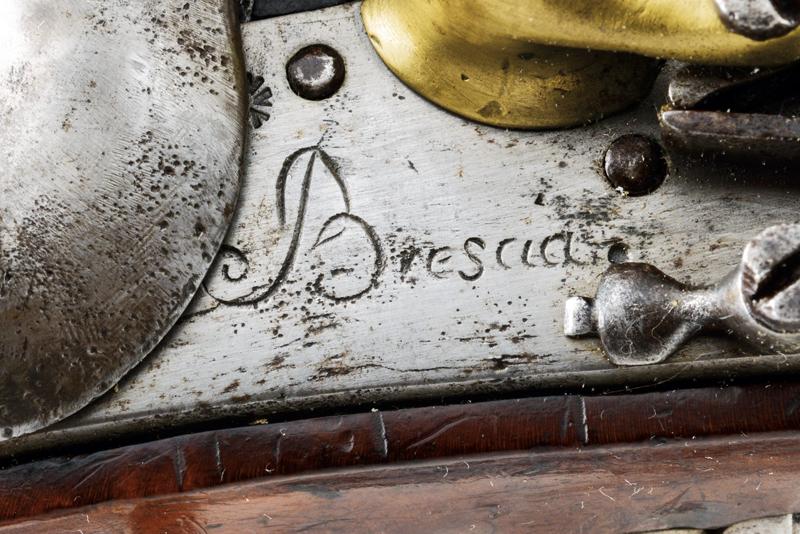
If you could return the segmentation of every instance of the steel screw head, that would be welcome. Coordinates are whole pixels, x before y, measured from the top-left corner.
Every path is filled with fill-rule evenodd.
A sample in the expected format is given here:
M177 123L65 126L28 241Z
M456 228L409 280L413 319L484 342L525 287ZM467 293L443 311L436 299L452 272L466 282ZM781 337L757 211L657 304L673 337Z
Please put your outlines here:
M800 7L796 1L790 0L715 0L720 18L725 25L732 31L756 41L763 41L780 37L785 35L797 28L800 21Z
M315 101L327 99L336 93L343 84L345 76L345 66L342 56L335 50L329 46L321 44L314 44L306 47L297 52L288 62L286 68L288 82L293 92L304 99Z
M768 228L748 244L743 254L741 273L741 288L748 310L757 321L773 331L783 333L793 333L800 332L800 224L784 224Z
M604 170L608 179L615 188L619 188L630 196L640 196L653 192L663 183L667 174L667 166L662 149L657 142L646 136L635 134L629 134L617 138L610 146L606 152L604 160Z

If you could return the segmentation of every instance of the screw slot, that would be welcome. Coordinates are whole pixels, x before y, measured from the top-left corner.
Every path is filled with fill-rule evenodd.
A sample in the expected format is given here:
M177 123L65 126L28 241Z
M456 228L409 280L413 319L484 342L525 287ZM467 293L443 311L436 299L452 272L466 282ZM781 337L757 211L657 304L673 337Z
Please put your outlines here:
M773 298L782 292L790 288L800 277L800 250L798 250L775 266L764 278L758 285L756 291L751 295L751 300L755 303Z
M742 292L750 313L754 319L772 331L785 333L790 332L800 332L800 287L797 282L800 278L800 225L781 225L767 230L749 244L743 258L741 281Z

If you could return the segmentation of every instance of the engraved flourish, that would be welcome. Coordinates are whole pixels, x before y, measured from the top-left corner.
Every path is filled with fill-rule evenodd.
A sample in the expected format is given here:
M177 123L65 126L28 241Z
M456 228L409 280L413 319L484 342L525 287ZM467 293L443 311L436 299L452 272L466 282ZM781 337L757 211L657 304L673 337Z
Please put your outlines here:
M250 286L246 295L231 299L223 296L224 289L254 282L248 279L250 262L246 255L237 248L227 245L223 246L212 270L205 283L207 292L221 303L232 305L252 304L269 298L285 280L295 263L304 229L310 189L316 165L322 164L335 181L342 196L345 210L331 216L324 222L310 251L316 255L315 265L317 270L328 269L316 276L313 287L316 292L335 301L354 300L364 295L377 285L384 266L384 255L379 238L373 227L363 219L351 213L349 193L335 161L317 145L296 151L286 158L276 181L276 209L279 226L286 231L286 239L291 239L276 277ZM286 196L287 182L301 157L309 154L302 181L296 215L294 221L287 221Z

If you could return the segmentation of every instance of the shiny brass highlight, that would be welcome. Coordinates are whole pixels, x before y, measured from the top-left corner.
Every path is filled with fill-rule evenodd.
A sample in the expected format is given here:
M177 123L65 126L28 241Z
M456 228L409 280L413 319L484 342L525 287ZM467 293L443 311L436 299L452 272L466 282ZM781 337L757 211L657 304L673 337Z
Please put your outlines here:
M364 0L361 13L369 38L388 67L402 80L426 98L463 117L496 126L516 128L546 128L574 126L594 120L638 102L647 93L655 73L657 61L642 57L679 59L707 64L744 65L773 65L791 62L800 56L800 29L783 37L759 42L731 32L723 23L713 0Z
M487 39L479 17L474 20L463 10L453 10L448 2L368 0L362 5L362 14L369 37L379 54L393 72L413 89L435 103L463 117L495 126L514 128L548 128L580 125L628 107L646 95L656 73L656 62L643 57L532 44L509 37Z

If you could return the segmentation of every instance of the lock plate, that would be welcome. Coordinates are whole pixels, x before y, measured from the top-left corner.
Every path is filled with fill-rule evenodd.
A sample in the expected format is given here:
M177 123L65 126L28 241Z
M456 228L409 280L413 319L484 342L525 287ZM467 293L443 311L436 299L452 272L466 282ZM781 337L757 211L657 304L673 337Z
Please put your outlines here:
M251 80L251 129L244 182L239 207L217 263L186 315L159 349L103 399L51 430L0 444L5 454L107 434L133 432L233 415L267 417L272 413L416 398L549 388L651 384L679 378L782 372L800 367L796 355L761 355L727 338L696 338L663 364L619 369L605 357L596 339L568 339L563 336L563 308L568 296L592 293L611 259L650 262L682 282L697 285L717 281L738 263L744 243L770 225L796 220L799 185L788 169L673 159L669 177L656 191L640 197L623 196L606 181L601 167L605 150L616 137L634 132L658 138L657 110L664 98L666 72L647 101L633 110L585 128L565 131L524 132L495 129L462 120L430 104L398 81L376 55L363 29L357 3L243 25L245 56ZM297 97L286 80L286 62L300 49L314 43L328 44L342 54L347 72L341 90L329 99L314 102Z

